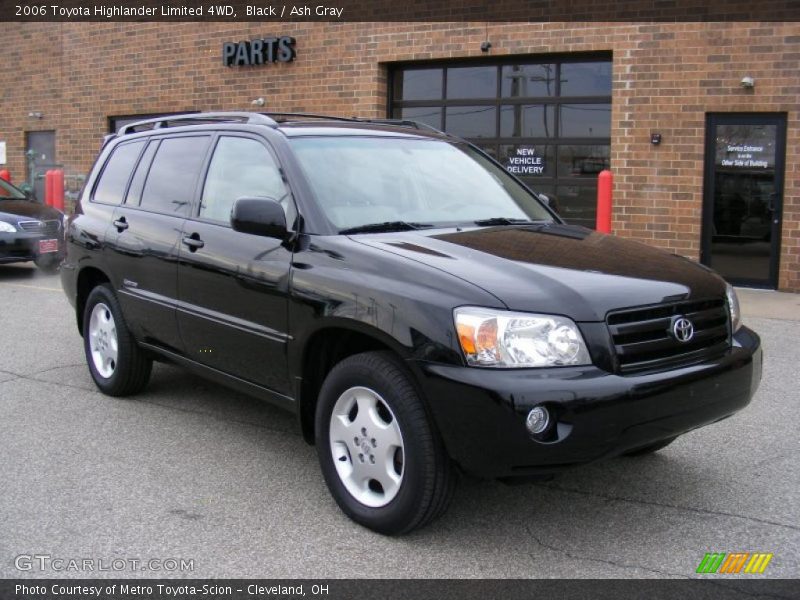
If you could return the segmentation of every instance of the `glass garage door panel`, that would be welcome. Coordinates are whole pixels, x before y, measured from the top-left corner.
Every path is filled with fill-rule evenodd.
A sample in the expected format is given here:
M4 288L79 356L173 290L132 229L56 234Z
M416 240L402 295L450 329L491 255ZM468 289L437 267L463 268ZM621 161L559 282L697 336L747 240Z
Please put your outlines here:
M396 72L394 82L394 99L400 101L414 101L430 99L437 100L441 99L443 91L443 69L435 68L437 69L418 69Z
M442 129L442 108L438 106L432 107L411 107L395 108L393 118L406 119L415 121L429 125L437 129Z
M392 72L393 89L390 113L393 117L419 121L464 138L485 150L532 189L547 194L565 221L595 227L597 173L609 167L611 115L612 62L605 58L575 58L526 60L498 59L494 62L477 64L464 61L431 65L411 65L398 68Z

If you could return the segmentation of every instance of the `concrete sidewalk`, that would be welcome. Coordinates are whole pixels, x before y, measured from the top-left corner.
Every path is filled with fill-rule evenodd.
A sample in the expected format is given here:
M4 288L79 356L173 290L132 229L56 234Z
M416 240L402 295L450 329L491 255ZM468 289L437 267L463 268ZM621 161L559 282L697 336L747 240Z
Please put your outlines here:
M748 288L736 288L742 312L744 318L753 317L800 321L800 294L789 293Z

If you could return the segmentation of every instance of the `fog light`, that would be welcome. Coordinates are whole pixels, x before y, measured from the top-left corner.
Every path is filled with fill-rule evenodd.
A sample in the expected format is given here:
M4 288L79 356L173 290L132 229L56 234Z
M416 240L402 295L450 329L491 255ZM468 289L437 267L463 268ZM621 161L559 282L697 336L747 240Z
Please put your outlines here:
M540 406L532 409L528 414L526 420L526 424L528 431L532 434L539 434L546 430L549 424L549 414L546 408Z

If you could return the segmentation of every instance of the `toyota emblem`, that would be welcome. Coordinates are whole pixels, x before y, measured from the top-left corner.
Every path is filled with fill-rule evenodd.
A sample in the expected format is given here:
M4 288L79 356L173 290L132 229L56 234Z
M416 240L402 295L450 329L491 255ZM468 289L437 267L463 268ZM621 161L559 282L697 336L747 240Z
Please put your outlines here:
M684 317L677 317L672 324L672 333L676 340L683 343L689 342L694 336L694 327L692 322L688 319Z

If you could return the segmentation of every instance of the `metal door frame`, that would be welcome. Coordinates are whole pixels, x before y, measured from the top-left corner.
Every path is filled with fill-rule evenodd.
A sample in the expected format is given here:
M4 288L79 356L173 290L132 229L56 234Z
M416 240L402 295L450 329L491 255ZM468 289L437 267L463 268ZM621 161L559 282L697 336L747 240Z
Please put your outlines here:
M706 122L704 161L704 175L701 238L701 263L708 265L711 257L711 246L713 230L714 194L716 147L716 129L718 125L735 124L776 125L775 149L775 190L776 196L771 226L771 246L769 264L769 279L765 281L760 279L730 279L731 284L753 287L776 289L778 285L780 260L784 186L785 178L787 113L730 112L728 113L706 113Z

